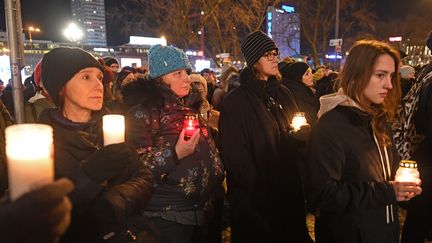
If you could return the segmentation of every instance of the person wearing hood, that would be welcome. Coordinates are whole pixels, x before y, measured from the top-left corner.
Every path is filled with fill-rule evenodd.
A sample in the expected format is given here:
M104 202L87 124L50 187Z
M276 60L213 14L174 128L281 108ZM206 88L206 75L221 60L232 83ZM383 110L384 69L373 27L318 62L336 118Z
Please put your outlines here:
M281 69L282 78L282 83L288 88L289 88L297 104L300 111L305 112L305 116L308 123L312 126L316 122L317 118L317 113L319 109L319 103L314 93L315 91L313 87L314 83L312 71L310 67L306 63L302 62L296 62L290 64L288 68Z
M308 207L316 213L315 234L317 243L331 243L335 242L354 243L366 242L371 243L399 243L398 201L407 201L421 193L420 182L395 182L394 176L398 166L398 157L387 126L393 117L400 98L400 91L398 71L399 67L399 55L396 50L385 43L373 40L356 41L350 51L341 74L338 92L320 97L321 106L318 115L319 119L312 129L308 147Z
M199 96L191 95L190 77L191 65L186 54L182 50L169 46L155 45L150 48L148 57L149 69L149 79L140 79L125 86L122 91L124 102L129 109L126 118L127 125L126 138L131 147L136 150L142 163L150 168L155 179L154 193L144 210L144 215L149 216L161 233L161 243L184 243L199 242L199 237L205 237L203 232L209 219L207 214L211 208L210 200L215 188L221 184L224 176L224 168L209 127L201 115L199 110L202 106L198 104L193 109L191 104L197 104ZM190 129L188 124L195 122L194 130Z
M39 122L49 125L53 128L54 145L55 177L66 177L76 185L70 196L73 207L71 225L59 242L123 242L138 236L141 232L133 230L130 224L130 220L140 217L141 210L149 199L153 189L153 179L150 171L136 159L125 143L118 143L104 146L102 127L102 116L107 113L102 109L103 99L103 67L91 54L79 48L60 47L52 50L44 55L41 64L41 73L44 87L57 108L47 108L39 115Z
M242 42L241 49L248 66L241 71L240 78L241 85L226 95L222 103L221 115L219 123L219 129L223 159L227 172L228 196L230 205L232 243L245 242L294 242L298 243L311 242L306 225L304 199L299 169L297 164L299 157L298 145L300 137L294 137L305 132L305 128L301 129L296 133L292 131L290 125L294 112L298 111L291 93L285 86L281 85L278 67L279 55L278 49L273 40L260 30L248 35L246 39Z

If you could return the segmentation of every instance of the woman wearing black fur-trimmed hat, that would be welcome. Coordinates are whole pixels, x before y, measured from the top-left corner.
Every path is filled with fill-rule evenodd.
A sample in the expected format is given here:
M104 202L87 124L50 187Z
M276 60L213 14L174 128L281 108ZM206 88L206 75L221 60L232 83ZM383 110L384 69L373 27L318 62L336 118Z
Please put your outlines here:
M306 128L300 129L299 133L292 133L290 126L293 114L297 109L290 91L282 85L279 79L278 62L279 51L274 42L264 32L258 31L250 34L242 44L241 49L248 65L240 74L240 86L225 96L222 105L220 121L219 125L223 157L227 172L228 191L231 207L231 224L232 242L294 242L299 243L311 241L307 231L305 215L305 208L300 175L297 165L298 156L297 145Z
M74 191L70 195L73 206L71 226L59 242L100 242L104 240L111 242L123 242L129 237L127 229L132 234L137 234L128 225L129 219L138 216L151 194L153 183L150 171L133 158L133 155L124 143L113 144L103 147L102 126L102 116L106 112L102 110L103 98L103 66L89 53L77 48L60 47L52 50L43 56L42 65L42 74L44 87L58 108L50 108L43 111L38 120L53 127L54 135L54 145L55 177L66 177L72 180L76 186Z

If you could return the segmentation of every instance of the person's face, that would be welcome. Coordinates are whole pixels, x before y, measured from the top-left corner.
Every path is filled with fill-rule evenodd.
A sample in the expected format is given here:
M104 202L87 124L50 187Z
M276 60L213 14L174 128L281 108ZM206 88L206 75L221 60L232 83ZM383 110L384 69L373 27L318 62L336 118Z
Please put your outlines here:
M168 86L175 94L177 97L181 98L187 95L188 95L190 88L190 78L188 73L186 69L180 69L162 76L162 82Z
M379 104L383 103L390 90L392 89L392 78L395 72L395 63L392 57L387 54L383 54L376 59L374 66L372 75L369 81L362 94L360 101L367 105L375 104Z
M93 67L89 67L81 70L76 74L67 82L62 91L64 98L64 107L72 107L76 110L96 111L102 109L103 97L103 83L102 85L103 74L101 70L97 68Z
M263 54L256 64L254 66L258 74L260 79L265 80L267 80L270 76L274 76L278 74L279 72L278 67L279 57L278 59L279 54L276 50L272 50Z
M4 84L5 83L0 83L0 92L1 92L5 89Z
M311 87L314 85L313 78L313 76L311 68L308 68L304 74L303 73L302 80L303 82L306 86Z
M118 73L119 68L119 64L115 63L112 64L108 67L110 68L112 72L117 73Z

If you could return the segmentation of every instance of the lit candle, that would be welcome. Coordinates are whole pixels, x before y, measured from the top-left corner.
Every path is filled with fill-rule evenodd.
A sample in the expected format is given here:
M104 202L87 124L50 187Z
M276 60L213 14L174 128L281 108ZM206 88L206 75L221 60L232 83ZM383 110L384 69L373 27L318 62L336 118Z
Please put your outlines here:
M109 144L123 143L125 140L125 119L123 115L104 115L103 118L103 130L104 142L104 146L111 145Z
M420 183L420 177L419 172L417 168L417 164L415 161L407 160L402 160L396 173L395 180L401 182L413 182Z
M198 115L196 114L187 114L183 123L183 127L185 130L184 137L186 141L190 139L191 137L200 126L199 125Z
M53 153L53 131L50 126L41 124L21 124L9 126L5 129L6 145L6 150L9 178L9 187L11 200L15 200L23 194L35 188L53 181L54 176Z
M307 121L305 117L305 113L303 112L295 112L294 115L293 119L291 124L294 129L295 132L299 130L300 130L301 126L308 125Z

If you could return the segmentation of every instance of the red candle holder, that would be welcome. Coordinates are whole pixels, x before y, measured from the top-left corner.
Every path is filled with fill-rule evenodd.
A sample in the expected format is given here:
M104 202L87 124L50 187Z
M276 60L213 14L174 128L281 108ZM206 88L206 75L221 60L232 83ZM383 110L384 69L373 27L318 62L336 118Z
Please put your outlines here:
M186 141L190 139L195 132L196 130L200 128L199 124L198 115L196 114L187 114L183 122L183 127L185 131L184 136L184 138Z

